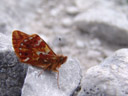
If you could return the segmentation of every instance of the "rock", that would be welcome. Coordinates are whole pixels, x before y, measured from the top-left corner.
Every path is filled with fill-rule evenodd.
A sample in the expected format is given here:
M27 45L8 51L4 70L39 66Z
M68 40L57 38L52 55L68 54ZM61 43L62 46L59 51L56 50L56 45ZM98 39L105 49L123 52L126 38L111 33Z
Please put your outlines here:
M43 70L42 69L38 69L30 66L26 77L24 85L22 91L22 96L71 96L75 91L79 85L81 78L81 70L79 64L79 62L77 60L73 59L68 59L66 63L62 65L59 69L59 81L60 89L58 88L57 83L57 77L56 79L57 73L47 71L43 71L43 72L39 77L39 73Z
M98 0L91 0L91 2L89 0L75 0L75 2L77 6L81 11L83 11L91 7L94 5L94 3L96 3L95 6L96 6L97 3L98 2L98 5L101 2L101 0L98 1ZM103 1L103 0L102 0ZM105 0L104 0L105 1Z
M70 27L72 24L72 20L69 18L65 18L61 21L62 23L62 25L66 27Z
M108 0L110 1L106 0L91 0L91 3L90 0L75 0L75 3L78 8L82 11L88 10L90 8L94 8L103 6L106 7L110 7L116 9L118 7L122 7L121 4L123 5L127 3L127 1L125 0Z
M52 16L57 16L59 14L60 10L59 8L55 8L51 10L50 13Z
M118 11L119 7L117 7L112 3L114 2L110 2L106 0L102 0L96 1L98 0L92 0L96 2L91 3L90 0L91 6L87 9L85 10L83 7L84 11L80 14L79 14L75 17L73 25L74 24L78 28L84 32L91 32L89 33L93 34L101 39L113 44L126 45L127 45L128 39L128 21L126 13L119 10ZM80 2L81 1L81 4L88 4L88 0L76 0ZM114 5L115 7L113 7Z
M77 40L76 43L77 47L80 48L84 48L85 46L84 42L80 40Z
M87 70L87 71L84 78L83 79L81 84L82 88L83 89L79 92L78 96L127 96L128 94L128 81L127 83L128 79L128 49L121 49L116 52L111 56L109 57L99 65L93 67Z
M100 52L95 50L90 50L86 53L89 58L91 58L102 57Z
M24 64L20 63L18 59L17 58L17 57L12 49L12 46L11 45L8 37L2 34L0 34L0 96L20 96L21 94L21 90L24 80L26 74L27 66Z
M79 13L79 12L78 8L74 6L71 6L66 8L67 13L71 15L75 15Z

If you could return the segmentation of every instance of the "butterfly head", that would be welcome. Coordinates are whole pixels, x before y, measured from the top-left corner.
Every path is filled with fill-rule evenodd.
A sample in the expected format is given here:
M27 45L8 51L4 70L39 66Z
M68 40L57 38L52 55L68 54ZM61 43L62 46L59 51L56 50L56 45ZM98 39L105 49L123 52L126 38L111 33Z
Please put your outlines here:
M59 57L58 55L58 61L57 62L62 65L63 64L66 62L67 58L67 56L60 55Z

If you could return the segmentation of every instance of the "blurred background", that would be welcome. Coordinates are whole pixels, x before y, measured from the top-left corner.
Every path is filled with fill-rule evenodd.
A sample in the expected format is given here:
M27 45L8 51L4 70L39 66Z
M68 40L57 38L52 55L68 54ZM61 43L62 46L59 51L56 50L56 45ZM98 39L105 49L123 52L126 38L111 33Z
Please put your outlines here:
M38 34L51 46L54 51L58 54L62 54L72 58L76 58L80 61L83 74L85 73L87 69L95 65L100 64L106 57L111 55L115 50L126 47L128 46L128 0L35 0L0 0L0 33L2 33L9 37L11 43L11 37L12 31L16 29L24 32L28 34L32 34L34 33ZM61 49L63 52L61 53Z

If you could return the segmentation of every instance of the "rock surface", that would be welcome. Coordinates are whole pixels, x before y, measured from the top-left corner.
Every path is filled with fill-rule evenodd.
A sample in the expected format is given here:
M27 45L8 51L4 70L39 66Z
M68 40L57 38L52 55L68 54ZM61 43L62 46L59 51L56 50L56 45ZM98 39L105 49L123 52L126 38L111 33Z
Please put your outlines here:
M99 65L96 66L89 69L85 75L84 79L82 81L82 85L81 83L82 89L78 96L128 96L128 78L128 49L123 49L119 50L114 54L108 58L103 62Z
M25 81L22 91L22 96L69 96L73 94L79 85L79 84L81 80L81 70L79 64L79 62L77 60L73 59L68 59L68 61L59 68L59 81L60 89L58 88L57 83L57 73L47 71L43 71L43 72L39 77L39 73L43 70L41 68L40 70L38 69L33 67L29 67L29 68Z
M20 63L15 54L12 50L11 44L9 44L8 37L2 34L0 34L0 96L20 96L21 94L21 89L24 82L24 80L26 73L27 66L24 64Z
M94 34L101 39L114 44L128 45L127 43L128 41L128 23L127 15L126 13L121 11L121 8L119 11L119 7L115 3L116 1L111 0L111 2L106 0L91 0L94 2L90 2L89 0L76 0L77 2L78 7L84 11L80 14L78 14L74 20L74 24L80 29L85 32L90 32Z

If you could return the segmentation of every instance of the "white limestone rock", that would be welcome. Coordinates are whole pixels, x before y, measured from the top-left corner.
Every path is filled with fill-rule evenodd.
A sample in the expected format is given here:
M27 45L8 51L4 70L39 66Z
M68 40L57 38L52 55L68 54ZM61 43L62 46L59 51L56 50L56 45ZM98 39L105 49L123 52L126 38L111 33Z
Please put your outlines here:
M83 32L89 32L94 34L101 39L114 44L128 45L127 43L128 41L128 24L127 13L126 13L120 10L122 9L116 5L114 1L112 2L111 0L111 2L107 0L91 0L94 2L90 2L89 0L76 0L78 5L78 8L82 3L83 5L86 4L91 6L84 6L88 8L82 8L82 12L75 17L74 22L73 24Z
M66 27L70 27L72 24L72 20L69 18L65 18L61 21L62 23L62 25Z
M80 40L76 40L76 44L78 48L84 48L85 46L84 42Z
M79 85L81 78L81 72L80 68L79 63L77 60L73 59L68 59L66 63L62 65L59 69L59 81L60 89L58 88L57 83L57 73L47 71L43 71L43 72L39 77L39 73L43 70L42 69L38 69L34 67L29 67L27 75L25 81L22 91L22 95L20 96L69 96L76 90Z
M89 9L90 8L94 8L103 6L104 7L108 7L112 8L117 9L117 7L124 7L121 5L125 5L125 3L127 7L127 1L125 0L91 0L91 3L90 0L75 0L75 3L80 10L81 11L85 11Z
M96 66L89 69L85 75L84 79L82 81L82 85L81 83L82 89L81 91L80 91L78 96L128 96L128 65L128 49L121 49L116 52L111 56L109 57L99 65Z
M9 36L2 33L0 33L0 45L1 51L5 52L3 51L8 50L12 50L13 49L11 43L12 45L11 38Z
M75 15L79 13L79 9L75 6L71 6L66 8L66 12L71 15Z

